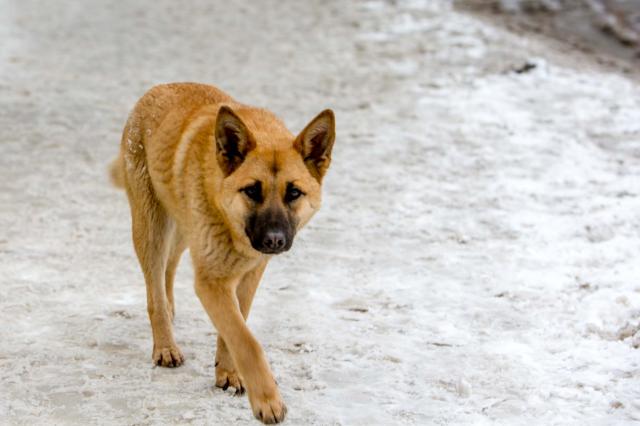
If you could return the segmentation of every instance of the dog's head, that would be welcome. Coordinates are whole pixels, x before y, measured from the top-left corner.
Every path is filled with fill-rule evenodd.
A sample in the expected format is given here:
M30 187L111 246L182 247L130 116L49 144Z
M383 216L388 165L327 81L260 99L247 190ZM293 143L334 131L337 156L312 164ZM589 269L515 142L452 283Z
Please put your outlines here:
M223 105L217 114L215 134L216 159L223 176L222 184L216 196L218 207L222 212L229 227L236 247L243 251L254 250L267 254L277 254L290 249L296 232L307 223L320 206L322 180L330 164L332 147L335 139L335 120L332 110L325 110L315 117L297 137L293 136L280 121L267 111L248 108L233 109Z

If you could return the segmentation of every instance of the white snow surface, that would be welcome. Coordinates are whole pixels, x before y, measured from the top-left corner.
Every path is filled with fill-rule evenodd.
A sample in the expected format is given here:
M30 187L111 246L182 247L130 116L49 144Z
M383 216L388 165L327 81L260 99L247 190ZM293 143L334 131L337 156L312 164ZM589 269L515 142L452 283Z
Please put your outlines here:
M273 109L296 132L322 108L333 107L339 124L334 160L324 187L324 206L287 253L272 260L259 291L248 323L265 349L289 409L288 425L486 424L631 424L640 420L640 90L635 77L595 68L585 58L555 51L542 40L515 35L452 9L448 2L239 1L235 2L114 1L50 2L0 0L0 424L255 424L247 400L214 388L215 331L194 294L189 256L185 254L177 276L175 337L188 360L178 369L153 368L143 279L130 242L130 219L125 195L108 184L106 166L117 153L121 130L132 104L153 84L172 81L199 81L217 85L241 101ZM511 71L528 61L537 67L521 75Z

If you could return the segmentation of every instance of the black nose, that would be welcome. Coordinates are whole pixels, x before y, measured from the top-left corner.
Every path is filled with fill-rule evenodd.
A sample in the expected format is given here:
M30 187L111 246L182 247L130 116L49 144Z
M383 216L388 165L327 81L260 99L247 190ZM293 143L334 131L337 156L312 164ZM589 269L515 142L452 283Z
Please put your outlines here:
M262 244L266 252L277 253L282 251L286 245L286 239L285 235L283 231L275 230L277 231L268 231L265 235Z

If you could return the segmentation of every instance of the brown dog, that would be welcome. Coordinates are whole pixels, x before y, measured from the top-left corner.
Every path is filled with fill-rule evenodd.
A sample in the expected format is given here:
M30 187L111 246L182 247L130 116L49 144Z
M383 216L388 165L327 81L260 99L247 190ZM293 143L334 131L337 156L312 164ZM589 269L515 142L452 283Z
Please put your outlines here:
M324 110L295 138L280 120L268 111L240 104L215 87L190 83L178 83L157 86L148 91L137 103L124 128L119 156L110 168L114 183L126 189L131 209L133 242L146 281L148 310L153 334L153 362L165 367L180 366L184 358L173 337L172 322L175 312L173 294L174 275L182 252L189 247L194 267L196 293L218 331L216 362L216 387L233 386L239 394L246 388L255 417L266 423L276 423L284 420L286 409L261 347L245 324L256 289L265 268L272 255L288 250L296 233L320 207L322 179L329 165L335 134L334 116L331 110Z

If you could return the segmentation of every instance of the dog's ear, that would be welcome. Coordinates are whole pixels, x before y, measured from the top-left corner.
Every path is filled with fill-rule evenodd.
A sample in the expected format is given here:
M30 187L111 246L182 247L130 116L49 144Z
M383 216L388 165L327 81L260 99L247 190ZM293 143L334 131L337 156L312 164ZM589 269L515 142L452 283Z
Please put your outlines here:
M232 173L241 165L249 151L255 148L255 141L245 125L242 121L230 107L223 106L219 109L216 121L215 137L216 145L216 156L219 165L226 177Z
M335 118L332 110L326 109L316 116L304 129L298 136L294 143L294 148L299 151L309 171L320 183L329 166L331 158L331 153L335 138Z

